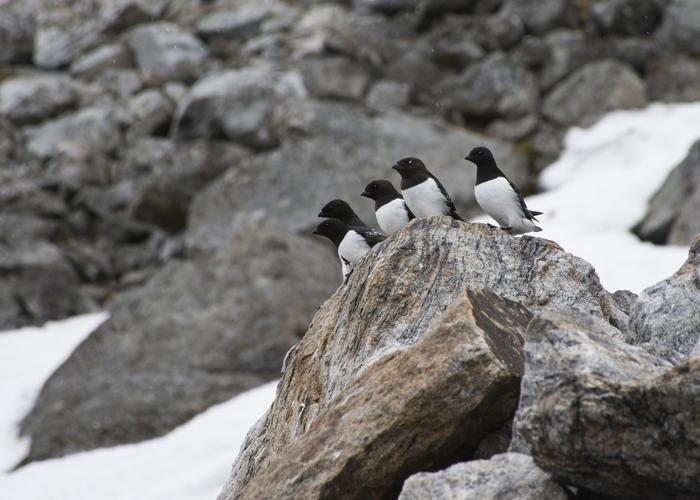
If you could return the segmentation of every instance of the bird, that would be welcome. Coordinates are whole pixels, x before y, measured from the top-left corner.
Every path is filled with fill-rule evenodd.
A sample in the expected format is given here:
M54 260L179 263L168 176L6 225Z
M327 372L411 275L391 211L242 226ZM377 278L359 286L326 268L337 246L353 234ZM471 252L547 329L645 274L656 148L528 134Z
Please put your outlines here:
M360 227L369 227L365 222L361 220L347 202L341 199L334 199L324 205L317 217L328 218L337 218L349 226Z
M476 201L483 210L499 224L502 229L514 235L523 234L529 232L538 232L543 230L534 223L539 222L535 216L543 214L541 212L528 209L522 196L517 188L498 167L491 151L485 147L477 147L472 149L465 159L475 164L477 168L476 184L474 189Z
M401 192L408 207L416 217L427 217L441 215L448 215L457 220L464 221L456 212L454 204L449 195L438 179L428 171L424 164L419 158L408 157L398 161L392 168L401 175Z
M365 227L349 226L339 219L335 218L329 218L320 222L312 233L317 235L324 236L330 240L336 246L341 264L343 283L346 283L355 266L368 250L387 238L383 235L372 231Z
M361 195L362 196L375 200L375 214L378 224L382 231L389 235L393 234L404 226L411 220L416 217L408 207L405 201L401 195L394 187L392 183L386 180L374 180L367 185Z

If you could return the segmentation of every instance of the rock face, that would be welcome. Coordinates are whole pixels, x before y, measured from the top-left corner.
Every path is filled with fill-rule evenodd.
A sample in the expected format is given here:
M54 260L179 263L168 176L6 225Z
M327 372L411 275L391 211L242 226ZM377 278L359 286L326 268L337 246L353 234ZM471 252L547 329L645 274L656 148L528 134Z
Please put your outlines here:
M50 118L75 105L78 99L78 94L75 83L68 78L60 76L45 76L41 77L33 77L17 78L4 82L0 88L0 113L16 123L21 124L33 123Z
M512 340L502 343L495 339L506 331L519 330L534 311L578 308L596 317L611 330L611 298L601 287L591 267L548 241L527 237L517 239L484 225L459 223L447 218L418 219L369 253L343 287L321 307L301 342L290 352L274 406L250 434L220 499L254 496L265 488L299 487L292 496L314 498L329 494L352 494L342 485L361 484L378 488L361 492L376 496L398 489L397 477L437 465L457 452L446 443L454 442L465 456L475 449L477 442L511 417L509 411L490 418L488 430L479 424L467 425L476 434L454 435L455 430L444 422L444 405L418 404L418 394L447 394L445 403L461 414L454 422L470 422L475 402L482 400L472 392L465 400L454 399L453 381L460 387L470 387L461 377L471 371L473 377L496 370L512 381L518 377L517 344L512 333L505 337ZM299 453L306 453L308 469L300 483L289 482L299 474ZM385 440L393 435L393 455L402 457L402 462L384 459ZM484 353L491 369L472 369L476 351ZM335 449L345 453L342 460L330 460ZM363 446L363 431L375 435ZM415 431L428 428L428 434L415 437ZM501 272L488 271L496 261ZM501 394L509 401L511 391L503 389ZM485 287L491 292L467 292ZM362 451L363 460L352 458ZM496 336L485 333L496 329Z
M643 291L630 309L630 318L631 342L635 344L649 344L672 359L679 357L683 358L689 355L700 339L700 236L697 236L691 247L687 261L673 276Z
M494 457L489 460L480 460L456 464L442 471L434 473L420 473L410 477L404 484L398 500L421 500L429 498L436 500L465 500L478 498L489 499L520 500L564 500L568 497L562 487L556 483L544 472L534 464L531 457L517 453L506 453Z
M633 230L640 238L658 244L669 243L679 245L688 245L700 231L700 222L697 216L700 205L700 139L691 148L686 158L677 166L673 169L664 183L650 201L647 212L642 220L637 224Z
M111 318L83 343L46 383L33 409L23 421L22 431L33 439L28 460L44 459L83 450L141 440L163 434L211 405L278 376L284 354L305 329L315 307L332 289L337 277L336 263L325 251L306 239L285 233L277 228L256 227L237 238L217 255L203 260L169 264L144 287L122 295L113 308ZM285 265L292 259L295 266Z
M676 367L638 347L628 345L610 338L599 329L598 321L552 315L546 315L533 320L526 333L526 365L520 402L514 426L516 437L512 449L531 453L536 464L559 481L615 498L693 498L700 490L700 446L698 427L700 420L700 396L697 381L700 374L700 360L694 358Z

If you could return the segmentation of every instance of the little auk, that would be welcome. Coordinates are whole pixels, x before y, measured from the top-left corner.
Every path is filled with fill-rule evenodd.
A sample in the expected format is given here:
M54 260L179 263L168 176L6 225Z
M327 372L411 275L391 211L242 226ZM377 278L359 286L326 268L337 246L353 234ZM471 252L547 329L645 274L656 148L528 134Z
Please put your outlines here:
M408 207L403 198L389 181L385 180L375 180L368 184L365 188L361 196L369 198L375 201L375 214L378 225L387 235L391 235L403 227L411 220L415 218L415 216Z
M476 183L474 188L476 201L483 210L499 224L502 229L514 235L523 234L529 232L537 232L543 230L534 223L539 221L534 217L543 213L528 209L522 196L516 186L510 182L497 165L490 150L484 147L476 147L464 158L476 165L477 169Z
M429 172L422 161L418 158L408 157L399 161L392 168L401 175L401 191L406 204L416 217L427 217L441 215L448 215L459 221L464 220L457 214L454 204L445 189L437 178Z

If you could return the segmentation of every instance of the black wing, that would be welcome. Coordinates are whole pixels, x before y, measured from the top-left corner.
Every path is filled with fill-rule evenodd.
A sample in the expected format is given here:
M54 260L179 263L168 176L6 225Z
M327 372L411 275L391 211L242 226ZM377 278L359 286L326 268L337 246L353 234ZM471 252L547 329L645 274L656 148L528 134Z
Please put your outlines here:
M354 228L351 228L363 237L369 246L372 247L386 239L386 236L379 232L371 228L367 227L358 227Z
M511 187L515 192L519 202L524 215L527 219L539 222L535 217L537 215L541 215L543 212L535 211L530 211L527 207L521 194L518 189L511 181L506 178Z
M415 216L404 201L403 204L408 216L408 219L411 220L415 218Z
M449 215L455 219L460 221L464 220L457 214L455 206L449 195L443 186L440 182L434 175L430 174L430 176L435 182L438 187L445 198L449 209Z

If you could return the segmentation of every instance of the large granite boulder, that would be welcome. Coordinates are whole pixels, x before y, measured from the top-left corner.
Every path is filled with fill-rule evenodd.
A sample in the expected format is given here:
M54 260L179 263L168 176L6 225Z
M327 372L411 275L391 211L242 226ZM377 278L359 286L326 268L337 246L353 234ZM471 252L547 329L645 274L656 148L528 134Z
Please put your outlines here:
M644 290L639 296L630 309L630 341L635 344L649 345L670 360L681 360L690 355L700 339L700 234L691 245L688 258L684 264L674 275L663 281Z
M337 283L336 260L317 243L273 227L251 226L217 254L201 260L171 261L144 286L125 292L113 302L110 319L81 344L45 384L33 408L22 423L22 432L31 437L31 449L26 461L38 460L95 448L142 440L164 434L210 406L277 377L285 353L306 329L311 314Z
M251 430L220 499L262 495L264 487L268 496L319 498L328 495L354 499L396 492L409 473L466 458L476 450L477 444L509 419L510 385L518 382L518 333L534 311L581 310L596 317L610 335L620 335L611 324L614 306L589 264L568 254L552 242L532 237L514 238L486 225L461 223L447 218L417 219L371 252L358 266L347 283L319 309L302 341L290 352L274 405L264 418ZM493 412L479 420L473 420L483 399L494 402ZM506 383L494 393L480 392L498 380Z
M700 491L700 359L692 358L677 367L637 346L632 346L612 338L603 331L599 319L547 313L530 322L525 339L526 363L519 408L515 418L513 451L531 454L536 464L559 481L608 498L651 498L658 499L695 498Z

